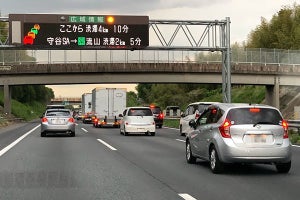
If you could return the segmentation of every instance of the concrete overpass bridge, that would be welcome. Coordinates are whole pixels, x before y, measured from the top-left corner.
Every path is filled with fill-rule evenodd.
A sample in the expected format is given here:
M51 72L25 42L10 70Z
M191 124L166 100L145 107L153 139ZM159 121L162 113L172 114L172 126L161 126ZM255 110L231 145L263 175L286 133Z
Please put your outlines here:
M4 86L4 108L6 112L10 112L11 86L16 85L38 84L47 85L69 84L114 83L201 83L222 84L222 64L214 62L210 63L196 63L192 62L178 63L149 63L74 63L42 64L31 63L8 65L4 65L0 66L0 85ZM275 106L279 108L279 86L300 86L300 67L296 65L286 64L246 63L231 63L231 84L252 85L264 85L266 88L266 99L268 104Z

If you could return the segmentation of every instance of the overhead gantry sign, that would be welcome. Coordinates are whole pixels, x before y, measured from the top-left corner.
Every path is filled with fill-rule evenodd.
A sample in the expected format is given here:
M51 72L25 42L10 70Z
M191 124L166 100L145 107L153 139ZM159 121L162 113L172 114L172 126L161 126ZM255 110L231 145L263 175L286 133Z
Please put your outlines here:
M25 48L52 49L133 49L142 49L149 46L149 16L143 16L101 15L69 15L47 14L9 14L10 44L13 45Z

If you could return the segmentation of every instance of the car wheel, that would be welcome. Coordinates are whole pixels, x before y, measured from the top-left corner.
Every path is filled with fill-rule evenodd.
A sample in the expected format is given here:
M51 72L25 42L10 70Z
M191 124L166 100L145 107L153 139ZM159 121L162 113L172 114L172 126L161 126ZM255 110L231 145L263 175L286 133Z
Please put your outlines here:
M75 137L75 132L71 132L70 135L71 137Z
M216 147L212 147L210 151L210 167L212 172L215 173L219 173L223 172L224 168L224 164L219 160L219 157L217 152L215 148Z
M124 136L128 136L128 131L127 133L125 127L124 129Z
M151 136L155 136L155 132L151 132Z
M41 137L45 137L46 135L46 133L45 132L41 132Z
M180 125L180 134L181 136L185 136L185 133L182 133L182 125Z
M287 163L276 163L276 168L279 173L288 173L291 167L291 161Z
M162 125L159 125L159 128L162 128Z
M193 164L196 163L196 157L193 156L191 148L191 145L189 141L187 141L186 144L186 159L189 164Z

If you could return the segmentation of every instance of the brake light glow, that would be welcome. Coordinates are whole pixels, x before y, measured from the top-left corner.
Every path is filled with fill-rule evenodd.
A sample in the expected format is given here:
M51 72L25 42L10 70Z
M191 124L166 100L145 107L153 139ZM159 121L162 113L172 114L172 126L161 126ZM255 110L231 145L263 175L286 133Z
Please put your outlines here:
M43 122L48 122L47 118L44 117L40 120Z
M164 117L162 113L160 114L159 115L160 120L161 119L165 118Z
M249 111L253 113L257 113L260 112L260 108L250 108Z
M284 133L283 137L284 139L289 138L288 131L288 125L287 121L283 120L282 122L283 130L284 128Z
M68 122L69 120L69 122L74 123L75 122L74 118L69 118Z
M227 119L226 118L224 122L219 128L219 130L222 136L222 137L227 138L231 138L230 131L231 122Z

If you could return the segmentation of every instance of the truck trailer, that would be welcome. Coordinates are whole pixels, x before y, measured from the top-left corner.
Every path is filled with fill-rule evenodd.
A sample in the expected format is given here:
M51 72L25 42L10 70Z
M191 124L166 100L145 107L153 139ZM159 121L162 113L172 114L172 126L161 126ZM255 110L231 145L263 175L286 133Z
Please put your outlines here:
M81 108L82 110L81 114L82 112L82 118L81 116L83 123L92 123L92 119L91 115L92 109L92 93L85 93L83 94L82 95L82 104Z
M120 122L119 124L120 119L119 115L123 113L123 112L126 108L126 99L127 89L125 88L96 88L92 90L92 113L94 113L97 119L94 121L93 125L96 127L120 127Z

